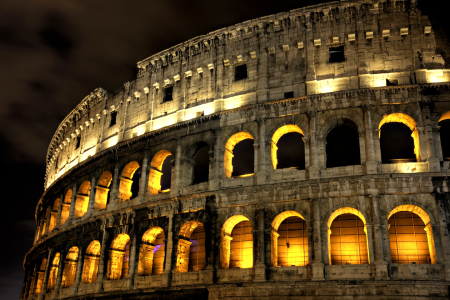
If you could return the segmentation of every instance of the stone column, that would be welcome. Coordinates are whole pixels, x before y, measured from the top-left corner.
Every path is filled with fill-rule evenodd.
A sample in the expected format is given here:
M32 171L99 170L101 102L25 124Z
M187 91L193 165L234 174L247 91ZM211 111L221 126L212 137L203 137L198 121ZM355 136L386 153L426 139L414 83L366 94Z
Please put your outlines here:
M365 165L367 174L374 174L378 173L378 163L375 156L375 148L373 138L373 133L372 112L373 105L367 105L363 106L364 118L365 147L366 153L366 161Z
M101 250L99 260L98 270L96 284L96 289L97 293L100 293L101 291L105 275L104 273L105 265L105 259L106 261L105 255L107 247L106 243L107 243L108 236L108 232L104 228L103 230L103 234L101 246Z
M265 243L264 236L265 232L264 219L264 207L260 207L258 211L258 235L259 255L259 259L257 264L255 268L255 277L254 282L264 282L266 281L266 277L265 252Z
M374 263L376 270L376 275L375 280L389 280L388 274L387 263L384 258L383 239L382 234L382 230L380 222L379 199L379 195L372 195L371 199L373 211L373 227L374 249L375 259Z
M129 270L127 278L129 282L128 285L129 283L130 290L133 286L133 281L136 269L136 265L137 241L137 227L138 226L134 225L132 238L131 239L130 259Z
M108 206L108 210L112 210L115 208L117 200L118 191L118 187L120 179L119 176L119 165L120 164L116 163L112 180L112 187L110 197L110 202Z
M210 173L209 190L218 190L220 185L220 160L221 162L220 153L220 146L221 128L218 128L214 129L214 154L214 158L211 162L212 168L209 169L213 171Z
M450 246L449 231L447 225L447 220L445 214L445 207L443 201L446 201L443 199L441 199L442 195L435 195L436 203L436 210L438 217L438 221L440 234L442 251L443 261L445 276L445 281L450 281Z
M90 191L88 208L86 214L85 213L86 218L89 218L91 216L95 206L96 186L96 180L95 176L92 176L91 181L91 186Z
M181 140L178 140L177 145L175 158L173 163L172 161L172 168L175 168L172 170L172 174L175 174L174 179L172 176L172 181L170 189L170 193L172 197L174 197L179 196L181 187L180 183L181 167Z
M309 142L310 150L309 148L310 159L308 171L310 179L315 179L320 178L319 154L318 152L319 150L317 146L318 142L317 141L317 127L316 116L317 112L315 111L308 112L309 124Z
M426 138L427 153L428 155L427 160L429 167L429 172L440 172L440 162L438 158L437 158L435 146L433 136L433 130L432 126L430 113L430 109L428 105L424 105L422 111L422 115L424 122L425 140Z
M60 224L61 220L61 216L62 210L64 199L64 194L61 194L60 201L58 209L58 212L56 222L55 229L57 229L61 226Z
M46 220L45 221L46 225L45 223L45 230L44 234L47 235L50 233L50 229L49 226L50 228L51 214L51 207L48 207L46 213L46 215L48 211L48 215Z
M73 286L76 288L78 287L81 281L82 274L84 261L84 257L85 251L84 247L80 247L79 249L78 258L77 267L74 284Z
M48 277L49 271L51 264L51 259L53 255L54 249L52 248L49 249L48 257L45 270L43 282L39 299L43 299L44 294L46 293L48 281Z
M65 255L64 251L60 251L60 261L59 263L57 276L54 290L53 291L53 299L56 299L59 292L59 290L61 286L62 277L64 265L64 260L65 262L64 255Z
M268 178L269 174L267 168L267 161L266 152L267 154L266 146L267 148L266 141L266 130L265 126L266 122L266 119L261 119L258 121L259 127L259 143L258 164L254 166L256 167L257 165L257 175L256 173L257 179L257 184L260 185L265 184Z
M167 239L166 245L165 266L163 274L164 275L163 280L163 285L165 286L169 286L171 281L171 275L172 259L173 237L173 214L172 212L168 215L169 221Z
M72 189L72 194L71 201L70 205L69 216L66 222L67 224L71 224L70 223L73 218L74 213L76 204L77 186L75 182Z
M312 281L321 281L325 280L324 275L324 266L322 256L322 254L321 227L320 229L321 224L320 211L320 199L313 199L313 215L314 245L314 253L315 257L312 265L313 275Z
M147 170L148 164L148 153L146 152L143 159L142 166L140 182L139 187L138 198L141 203L145 202L145 199L146 189L148 185L148 174Z

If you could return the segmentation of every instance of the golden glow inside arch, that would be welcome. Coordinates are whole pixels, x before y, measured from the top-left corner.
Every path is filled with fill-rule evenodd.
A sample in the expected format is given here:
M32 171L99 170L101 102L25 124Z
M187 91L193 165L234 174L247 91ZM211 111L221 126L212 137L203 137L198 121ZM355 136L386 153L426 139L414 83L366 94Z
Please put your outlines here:
M245 221L249 221L249 219L242 215L236 215L231 217L226 221L222 227L221 232L221 238L220 257L221 265L222 269L229 269L230 266L231 250L232 233L235 226L240 223ZM245 266L251 268L253 265L253 259L251 259L251 265L249 261Z
M152 227L146 231L142 237L142 242L140 246L139 252L138 267L138 274L142 276L158 275L162 273L164 268L165 246L165 235L163 229L159 227Z
M125 248L125 246L130 239L130 238L127 234L123 233L115 237L111 244L111 249L116 250L122 250L122 252Z
M272 222L272 228L276 231L277 231L280 225L286 218L296 216L304 220L306 219L299 213L295 211L284 211L276 216Z
M161 190L161 185L162 167L165 160L168 156L172 155L172 153L166 150L162 150L158 152L157 152L153 158L151 162L149 175L148 188L149 193L153 195L158 194Z
M421 208L415 205L409 204L403 204L405 205L400 205L393 209L389 214L388 219L389 224L394 220L391 219L394 214L401 212L409 212L413 214L418 216L422 221L424 225L423 229L426 233L428 247L428 251L430 258L430 263L435 265L436 261L436 254L434 238L433 231L430 218L428 214ZM390 230L390 234L391 252L394 252L391 247L396 243L396 253L399 257L407 255L415 251L420 251L421 246L417 243L424 242L425 241L417 241L418 236L416 233L410 232L410 234L399 237L398 236L397 228L394 230L395 235L391 235L391 227ZM396 260L396 263L408 263L403 260L402 262ZM401 245L398 245L401 240ZM398 226L396 223L394 227ZM394 255L392 255L393 259L394 261ZM414 262L414 256L413 259Z
M77 266L77 262L79 253L79 251L78 247L74 246L70 248L65 260L64 265L62 281L62 286L65 288L72 286L74 284Z
M180 230L179 235L189 239L190 238L193 231L199 226L204 226L200 222L196 220L192 220L185 223L183 225Z
M47 291L52 291L54 288L56 284L57 275L59 267L60 259L60 254L59 252L54 255L54 256L51 267L50 266L49 277L47 287Z
M163 229L159 227L152 227L145 232L142 238L142 241L146 243L153 244L154 244L155 241L157 236L161 233L164 233Z
M363 214L357 209L350 207L344 207L336 210L331 214L327 222L328 236L328 252L330 265L332 262L333 251L337 251L341 253L337 256L348 256L348 263L358 263L357 261L364 263L366 259L364 251L367 251L367 263L370 263L369 249L368 244L366 220ZM348 214L356 216L355 222L355 227L351 226L348 230L346 226L339 224L339 228L345 228L345 230L340 229L338 234L336 237L336 232L332 232L333 221L338 217L343 216ZM334 243L331 238L338 238L340 241L340 245L338 251L333 248ZM356 242L352 239L355 237L347 236L352 233L348 233L345 231L355 231L357 238ZM359 232L358 224L358 217L362 222L363 232Z
M200 234L201 236L194 234L196 239L194 246L191 237L194 231L198 228L203 228L203 226L200 222L196 220L192 220L184 223L180 230L178 244L176 268L177 272L182 273L188 272L189 266L192 262L190 261L191 255L196 261L197 272L200 264L200 269L202 269L205 263L205 256L199 258L197 254L204 254L204 236L204 228ZM191 253L193 251L196 253Z
M86 181L83 181L79 188L78 193L76 196L75 210L74 213L75 217L81 217L87 212L89 201L90 192L91 184L89 181L85 180Z
M130 200L130 199L132 195L131 188L133 181L132 179L134 174L139 167L139 163L135 162L137 161L132 161L126 165L122 171L119 184L119 193L118 197L121 201L125 201Z
M61 213L60 224L63 225L67 220L69 216L71 202L72 194L72 189L69 189L66 193L64 199L64 201L62 205L62 209Z
M292 124L288 124L281 127L276 130L272 137L271 148L271 152L272 162L274 170L277 168L278 161L277 158L277 152L278 148L277 145L280 138L284 135L288 133L296 132L302 134L300 135L304 136L304 134L302 130L297 126Z
M128 262L127 257L129 254L129 244L130 238L127 234L123 233L115 237L111 244L111 248L109 251L109 258L107 266L107 278L111 280L117 280L122 278L127 275L128 269Z
M414 142L414 154L415 152L417 162L420 162L421 158L419 139L419 134L417 128L416 129L417 124L415 120L411 117L410 116L403 113L391 113L393 114L385 115L383 118L380 123L378 128L379 130L379 138L381 138L381 128L384 124L393 122L400 123L401 123L407 126L412 132L411 137L413 138Z
M107 171L103 172L98 181L96 188L94 207L95 210L100 210L106 208L109 189L112 179L112 175L110 171Z
M100 250L101 246L99 241L95 240L89 244L85 254L83 267L82 278L82 283L87 284L95 282L97 278L98 267L99 263Z
M449 111L445 113L444 113L439 120L438 123L442 121L450 119L450 111Z
M247 139L252 139L253 141L253 138L250 133L246 132L238 132L230 137L227 142L225 146L225 151L224 164L225 174L227 178L231 178L233 171L233 169L232 160L234 156L233 153L234 147L240 142Z

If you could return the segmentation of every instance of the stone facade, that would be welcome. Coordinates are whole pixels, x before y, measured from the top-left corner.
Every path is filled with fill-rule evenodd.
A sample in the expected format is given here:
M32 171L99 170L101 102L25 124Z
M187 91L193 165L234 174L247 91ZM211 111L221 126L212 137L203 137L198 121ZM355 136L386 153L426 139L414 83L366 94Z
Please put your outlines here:
M21 299L110 299L125 298L142 299L177 298L196 299L305 298L333 299L337 296L349 298L448 299L450 282L449 198L448 181L450 163L444 155L440 123L450 119L450 73L438 48L431 22L417 9L415 0L390 2L366 0L332 2L248 21L195 38L138 62L138 77L112 93L98 88L81 102L60 125L49 147L45 188L36 209L36 241L24 259L25 277ZM406 263L397 261L401 248L393 248L392 221L396 213L408 213L416 218L424 240L414 242L425 245L426 261L418 264L419 254ZM382 126L389 123L404 124L411 132L415 159L385 164L380 144ZM331 150L326 138L335 127L350 124L357 132L360 164L326 167ZM361 227L357 234L360 251L364 251L364 262L336 263L334 243L336 232L333 222L343 216L353 216ZM305 168L278 168L278 142L286 133L302 134ZM303 226L302 263L284 263L280 246L289 246L282 228L289 218L296 218ZM234 149L241 141L253 139L254 173L234 177ZM208 146L207 180L194 184L195 158L200 146ZM163 188L163 175L171 179L170 188ZM196 254L196 266L192 265L193 250Z

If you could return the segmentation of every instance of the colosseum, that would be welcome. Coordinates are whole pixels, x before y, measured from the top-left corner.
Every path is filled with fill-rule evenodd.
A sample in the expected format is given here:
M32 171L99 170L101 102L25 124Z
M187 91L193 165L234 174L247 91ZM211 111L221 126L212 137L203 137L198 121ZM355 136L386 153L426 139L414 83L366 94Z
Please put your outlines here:
M110 92L97 87L61 122L48 147L44 190L35 211L37 227L34 243L24 259L25 276L21 299L338 299L448 299L450 288L450 209L448 179L450 172L450 61L445 62L447 42L439 37L429 18L421 13L415 1L341 0L250 20L197 37L139 61L137 78Z

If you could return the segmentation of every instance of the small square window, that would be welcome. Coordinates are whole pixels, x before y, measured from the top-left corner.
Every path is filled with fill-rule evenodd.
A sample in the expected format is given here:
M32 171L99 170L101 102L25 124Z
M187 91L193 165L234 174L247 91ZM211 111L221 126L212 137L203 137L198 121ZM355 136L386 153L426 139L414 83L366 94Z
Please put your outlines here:
M81 136L79 136L77 137L76 148L74 149L78 149L80 147L81 141Z
M290 92L288 92L284 93L284 99L287 99L294 98L294 92L292 91Z
M398 84L398 80L396 79L397 80L392 80L386 79L386 86L397 86Z
M116 124L117 111L114 111L112 112L111 113L110 126L108 127L110 127Z
M329 62L332 63L336 63L343 62L345 61L344 46L341 46L337 47L330 47L329 50L330 57Z
M165 102L173 100L173 86L169 87L168 87L164 89L164 91L163 102Z
M235 81L237 81L242 80L247 78L247 67L245 63L244 65L236 66L235 71Z

